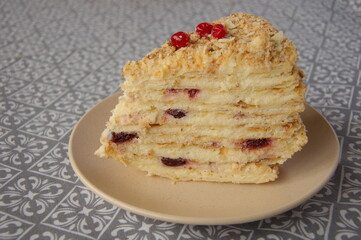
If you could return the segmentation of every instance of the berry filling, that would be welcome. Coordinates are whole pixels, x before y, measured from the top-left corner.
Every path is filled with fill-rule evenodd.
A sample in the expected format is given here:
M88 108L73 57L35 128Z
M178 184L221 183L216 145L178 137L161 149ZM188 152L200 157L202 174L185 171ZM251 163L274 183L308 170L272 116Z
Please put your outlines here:
M119 132L118 133L112 132L111 139L112 142L117 143L123 143L129 141L130 141L135 138L139 138L138 134L136 133Z
M175 118L182 118L186 116L186 112L180 109L169 109L165 111L165 113L170 115L174 117Z
M196 95L201 91L198 89L186 89L187 92L189 97L192 98L196 97Z
M213 142L212 141L211 146L215 148L219 148L223 146L219 143L217 142Z
M183 90L181 89L174 89L173 88L165 90L167 91L167 94L177 94L181 91Z
M212 24L205 22L201 23L196 26L196 32L202 37L207 34L210 34L212 30L213 27Z
M226 30L224 26L221 24L215 24L212 29L211 31L211 35L216 38L219 39L223 38L226 34Z
M246 149L250 150L262 148L266 147L271 145L271 139L269 138L263 138L259 139L252 139L244 141L239 144L242 149Z
M175 89L171 88L173 89L167 89L167 94L171 94L174 95L180 93L184 93L188 95L190 99L191 98L195 98L200 92L200 90L198 89L191 89L187 88L183 89Z
M245 117L245 114L241 113L239 113L233 116L237 119L239 119Z
M164 165L172 167L181 166L186 164L188 160L187 159L179 158L169 158L163 157L162 156L161 161Z
M187 33L183 32L177 32L172 35L170 39L173 46L175 46L178 50L178 48L187 47L189 45L190 39L189 35Z

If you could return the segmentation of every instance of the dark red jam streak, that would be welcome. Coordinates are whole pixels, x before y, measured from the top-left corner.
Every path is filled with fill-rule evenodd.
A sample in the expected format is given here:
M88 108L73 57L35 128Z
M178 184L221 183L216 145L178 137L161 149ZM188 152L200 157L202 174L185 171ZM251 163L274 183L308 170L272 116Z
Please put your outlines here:
M181 118L185 117L187 112L183 110L179 109L169 109L164 112L174 117L175 118Z
M223 146L219 143L217 142L212 142L211 145L212 147L219 148Z
M263 148L271 145L271 139L269 138L262 138L260 139L253 139L247 140L239 144L240 145L242 149L246 149L250 150Z
M115 143L121 143L125 142L130 141L135 138L139 138L138 134L133 132L129 133L130 132L117 132L119 133L112 132L111 135L112 133L111 141Z
M193 98L197 96L197 94L201 91L198 89L186 89L187 93L188 91L188 96L191 98Z
M194 98L199 94L200 90L198 89L187 89L189 88L181 89L175 89L171 88L173 89L167 89L167 93L170 94L177 94L182 92L188 94L189 98Z
M241 113L239 113L233 116L238 119L245 117L245 114Z
M188 160L187 159L179 158L170 158L162 157L161 160L162 163L167 166L174 167L181 166L186 164Z
M267 138L263 138L261 139L253 139L247 140L243 142L242 147L244 149L248 149L250 150L257 149L269 146L271 143L271 139Z

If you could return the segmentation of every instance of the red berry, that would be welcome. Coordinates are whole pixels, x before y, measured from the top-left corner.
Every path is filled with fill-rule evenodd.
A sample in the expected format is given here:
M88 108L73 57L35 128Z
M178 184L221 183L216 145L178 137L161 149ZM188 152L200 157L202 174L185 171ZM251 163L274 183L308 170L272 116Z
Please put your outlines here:
M196 31L201 37L207 34L210 34L212 30L213 27L214 26L209 23L205 22L201 23L196 26Z
M212 29L211 34L214 37L218 39L219 39L223 38L226 34L226 30L224 26L221 24L215 24Z
M190 38L188 34L184 32L177 32L172 35L170 39L172 44L177 48L185 47L188 46L189 42L190 42Z

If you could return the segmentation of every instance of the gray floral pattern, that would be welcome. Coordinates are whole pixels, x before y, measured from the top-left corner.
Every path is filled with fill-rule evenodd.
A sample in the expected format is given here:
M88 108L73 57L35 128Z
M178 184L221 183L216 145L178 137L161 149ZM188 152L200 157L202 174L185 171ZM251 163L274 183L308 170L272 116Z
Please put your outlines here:
M5 135L11 131L11 130L8 129L3 127L0 127L0 137L4 136Z
M347 148L347 161L354 165L358 167L361 167L361 140L358 140L358 139L354 141L349 142Z
M29 231L33 225L34 224L27 222L29 221L22 220L0 212L0 238L6 240L14 239L18 239L25 235L27 231Z
M0 206L4 211L8 211L10 213L16 213L19 215L27 217L27 218L35 216L39 217L40 216L45 214L50 207L56 203L55 199L64 192L61 183L57 183L45 178L38 177L34 176L28 177L21 177L17 179L13 182L9 184L5 187L0 195Z
M59 139L67 133L77 121L79 117L61 112L45 110L34 118L29 122L21 128L23 130L27 132L38 136L45 137L51 139Z
M341 193L339 196L339 202L356 203L361 204L361 169L349 167L344 167L343 170L343 174L344 176L341 188Z
M28 106L24 104L18 103L14 101L8 100L9 101L4 101L0 102L0 121L2 125L8 127L13 128L17 128L15 127L19 126L28 120L29 120L34 116L35 116L38 111L38 109L31 106Z
M78 82L90 73L87 71L83 71L74 69L70 69L63 67L58 67L57 65L57 68L45 75L39 79L39 82L46 84L68 88L73 86Z
M310 84L307 94L307 101L314 103L315 106L335 107L344 108L348 108L350 104L351 97L353 88L349 86L339 85L332 85Z
M100 1L32 0L2 0L0 4L0 239L52 239L56 240L75 239L155 239L159 240L190 239L273 239L277 240L296 239L361 239L361 70L361 0L288 1L284 0L225 1L217 0L171 1L161 0L104 0ZM71 130L83 114L101 100L119 89L122 67L127 61L139 59L168 39L175 31L193 31L197 23L211 21L238 11L242 11L261 16L269 20L297 45L300 57L299 64L306 74L305 81L308 88L306 96L308 103L317 108L332 125L340 141L342 151L340 163L333 177L317 194L294 209L270 218L250 223L228 226L202 226L177 224L148 218L118 208L98 197L87 189L76 176L70 165L67 146Z
M286 213L270 218L266 219L262 221L261 228L273 229L277 229L289 232L297 236L304 237L310 239L321 238L319 237L325 236L329 221L330 210L331 204L327 204L320 202L316 202L308 201L300 206Z
M14 132L9 134L2 138L2 141L0 141L0 157L3 164L8 164L17 168L25 167L30 165L42 156L46 150L48 150L52 143L40 138L35 137L33 136L18 132Z
M3 96L8 95L15 92L23 87L27 84L27 81L21 80L10 76L4 75L0 75L0 84L1 94L3 94Z
M76 182L78 179L75 174L75 173L71 167L69 159L67 154L68 150L68 146L61 143L57 145L46 155L32 167L29 170L46 176L55 178L63 181Z
M82 91L89 92L95 94L100 94L104 96L110 95L110 94L115 92L118 88L118 83L114 82L114 75L107 74L103 73L95 73L88 76L76 85L75 88Z
M166 240L170 238L175 236L177 232L177 224L173 223L163 222L156 220L147 218L128 212L123 212L118 215L120 217L115 221L115 225L111 230L109 238L116 239L128 239L141 240L145 239L154 240Z
M335 209L336 214L335 225L334 229L332 229L331 233L334 238L338 240L347 239L355 240L359 239L361 227L361 221L360 217L361 213L360 209L357 207L352 206L348 205L344 205L341 209L339 207Z
M15 100L34 105L40 107L44 107L48 105L54 101L54 100L62 95L64 91L64 89L60 87L52 87L51 85L47 85L42 83L36 83L38 82L31 84L19 91L15 93L11 96Z
M182 239L193 239L191 240L200 239L218 239L222 240L231 239L236 239L245 240L249 239L252 235L253 230L252 232L251 230L246 230L233 227L225 226L207 226L205 227L193 225L188 225L185 229L181 238Z
M0 71L1 75L12 77L17 79L21 79L27 81L32 81L37 79L52 69L52 65L24 58L19 58L17 61L12 64L1 70ZM14 46L14 48L13 52L17 52L16 46ZM30 43L23 43L28 45Z
M75 188L68 196L49 216L45 221L45 223L49 223L59 228L65 229L72 232L78 233L81 235L89 235L96 236L100 234L108 224L112 217L117 211L116 207L106 202L87 189L79 188Z
M87 109L99 102L99 101L103 99L104 98L100 95L94 93L75 91L73 91L68 93L62 98L58 101L54 103L52 108L59 111L75 114L81 115L85 113Z
M13 178L17 176L21 171L18 170L2 164L0 164L0 188Z
M349 129L349 133L348 131L349 136L357 137L361 137L361 111L351 111L350 124Z

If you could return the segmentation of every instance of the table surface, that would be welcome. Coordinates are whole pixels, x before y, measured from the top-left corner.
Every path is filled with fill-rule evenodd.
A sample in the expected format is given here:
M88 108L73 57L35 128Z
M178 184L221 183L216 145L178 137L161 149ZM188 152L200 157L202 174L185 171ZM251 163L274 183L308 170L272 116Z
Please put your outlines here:
M105 0L51 1L1 0L0 5L0 224L0 239L162 239L361 239L361 53L361 4L359 0L290 1L284 0L268 1L264 0L250 1L177 1L155 0L115 1ZM175 31L192 31L199 22L210 21L237 11L242 11L267 18L298 45L300 56L299 66L306 72L307 101L323 113L337 133L342 150L340 163L333 177L319 193L296 208L277 216L251 223L226 226L199 226L170 223L143 217L118 208L97 197L83 185L72 170L67 153L69 136L74 125L87 110L109 95L117 91L121 78L121 66L128 60L139 59L154 48L161 45Z

